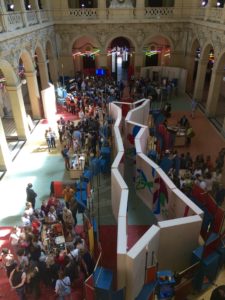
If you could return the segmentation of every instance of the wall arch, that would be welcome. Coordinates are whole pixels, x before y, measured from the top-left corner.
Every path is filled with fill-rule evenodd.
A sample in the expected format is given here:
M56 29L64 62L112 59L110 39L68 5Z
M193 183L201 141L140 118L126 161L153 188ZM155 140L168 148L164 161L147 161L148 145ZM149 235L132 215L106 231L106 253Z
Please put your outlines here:
M98 37L87 35L89 34L80 34L73 38L71 42L70 41L69 49L72 49L74 45L77 42L83 39L83 40L87 40L92 43L93 43L93 45L99 48L101 48L100 44L97 38Z
M150 35L144 39L144 40L141 46L141 49L143 49L143 47L153 39L158 38L156 37L162 38L168 40L168 41L170 45L171 51L174 51L174 44L171 38L168 36L162 33L158 34L156 34Z
M21 58L23 62L24 66L26 72L33 72L34 70L34 65L33 60L31 54L27 51L29 50L23 49L20 54L20 57L18 58Z
M46 58L45 53L42 46L38 41L35 46L35 50L33 51L37 54L38 58L38 61L42 61L41 62L45 61Z
M116 33L118 34L115 34L111 36L106 40L105 47L103 47L105 52L107 52L107 50L114 39L119 38L117 37L122 37L126 39L130 42L131 46L132 46L136 49L138 48L137 45L136 41L129 35L128 35L125 33L120 33L122 34Z
M19 79L14 69L8 61L1 59L0 60L0 68L2 71L6 79L6 82L8 86L15 86L19 84Z
M201 52L200 59L203 60L207 60L208 58L209 53L211 49L214 49L213 43L211 41L207 41L203 46Z

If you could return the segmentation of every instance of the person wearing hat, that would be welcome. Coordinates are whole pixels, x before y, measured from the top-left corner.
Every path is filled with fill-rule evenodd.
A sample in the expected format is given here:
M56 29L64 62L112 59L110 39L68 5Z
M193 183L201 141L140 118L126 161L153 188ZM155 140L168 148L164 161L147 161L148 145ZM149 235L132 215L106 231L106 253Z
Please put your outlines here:
M34 210L35 208L35 204L37 195L34 191L32 187L34 186L30 183L28 183L26 190L27 197L26 201L31 203L33 208Z

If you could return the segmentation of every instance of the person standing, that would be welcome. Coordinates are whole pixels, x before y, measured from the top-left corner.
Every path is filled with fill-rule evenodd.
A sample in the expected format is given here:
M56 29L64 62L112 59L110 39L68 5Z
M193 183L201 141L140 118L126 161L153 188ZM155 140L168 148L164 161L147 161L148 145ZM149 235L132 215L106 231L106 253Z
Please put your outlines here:
M14 270L10 273L9 282L12 289L15 289L18 296L20 300L26 300L25 290L26 274L23 270L23 266L19 264L17 264Z
M57 279L55 287L55 291L58 296L58 299L61 300L67 300L71 299L71 284L69 276L65 276L64 272L63 271L59 271L58 275L58 279Z
M50 152L51 146L51 136L49 130L46 129L45 132L45 138L47 143L48 149L49 153Z
M64 159L65 165L66 170L69 170L70 169L70 165L69 152L69 148L66 144L61 152Z
M56 135L54 131L55 130L53 130L50 128L49 127L50 139L51 148L56 148Z
M193 98L191 102L191 116L193 120L195 116L195 112L197 108L197 101Z
M37 195L32 188L34 186L30 183L29 182L26 189L27 197L26 201L31 203L33 208L34 210L35 208L35 204Z

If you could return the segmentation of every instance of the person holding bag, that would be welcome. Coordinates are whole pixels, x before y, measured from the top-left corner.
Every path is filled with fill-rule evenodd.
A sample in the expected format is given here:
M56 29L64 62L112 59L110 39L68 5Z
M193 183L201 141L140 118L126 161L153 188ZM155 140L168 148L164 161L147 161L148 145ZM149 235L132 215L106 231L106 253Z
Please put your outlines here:
M65 276L65 274L61 269L58 274L58 278L56 282L55 289L55 291L58 297L56 298L59 300L72 300L71 295L71 284L69 276Z

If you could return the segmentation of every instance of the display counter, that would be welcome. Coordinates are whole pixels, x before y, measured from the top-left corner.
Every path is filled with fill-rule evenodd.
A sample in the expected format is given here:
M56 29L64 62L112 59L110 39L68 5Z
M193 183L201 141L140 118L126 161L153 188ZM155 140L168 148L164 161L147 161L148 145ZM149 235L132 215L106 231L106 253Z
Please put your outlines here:
M52 251L55 253L59 250L65 250L65 240L63 231L63 227L61 222L56 222L58 223L50 224L44 224L42 228L41 237L42 242L46 253L50 253L48 252Z
M70 178L73 179L78 179L82 176L85 164L86 158L86 154L75 154L71 162L71 167L69 171L70 173Z
M178 126L168 126L167 129L170 133L174 135L175 139L174 143L174 147L185 146L186 142L186 129L182 128L181 128Z

